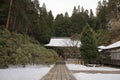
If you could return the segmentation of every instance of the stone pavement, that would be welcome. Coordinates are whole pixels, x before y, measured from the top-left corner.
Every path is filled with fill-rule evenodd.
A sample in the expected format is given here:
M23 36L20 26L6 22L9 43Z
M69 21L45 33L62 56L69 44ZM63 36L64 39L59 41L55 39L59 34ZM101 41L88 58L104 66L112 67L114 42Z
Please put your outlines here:
M76 80L74 76L72 74L70 70L68 70L68 69L63 62L58 62L45 76L41 79L39 80Z

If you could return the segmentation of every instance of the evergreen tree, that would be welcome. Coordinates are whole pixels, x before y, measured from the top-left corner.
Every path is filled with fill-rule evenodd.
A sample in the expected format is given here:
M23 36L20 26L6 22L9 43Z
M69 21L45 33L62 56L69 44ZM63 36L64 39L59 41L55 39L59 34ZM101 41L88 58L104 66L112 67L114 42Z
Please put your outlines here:
M96 37L98 45L104 45L102 44L106 45L109 45L111 42L111 35L109 30L103 29L99 29L98 31L97 29L96 36Z
M8 12L9 6L9 0L0 0L0 26L4 25L4 29L7 21Z
M102 4L100 0L98 3L98 5L96 10L96 14L98 14L100 11L102 7Z
M33 2L35 6L35 7L38 11L39 14L40 12L40 5L38 0L34 0Z
M108 12L107 11L107 4L106 6L107 2L106 4L105 0L104 1L102 4L100 0L98 3L97 14L97 29L107 29L108 28L107 25L108 21L107 18L108 14L107 16Z
M8 13L6 24L6 29L8 29L9 28L10 18L11 9L13 1L14 0L10 0L9 8Z
M73 35L75 33L79 33L77 34L81 33L82 30L85 25L89 20L89 16L88 13L84 12L79 12L81 13L73 14L71 17L72 27L71 27Z
M30 0L13 0L13 4L12 6L10 16L11 14L10 21L10 25L9 30L12 31L24 34L27 34L31 36L35 37L35 39L36 39L42 43L46 43L49 42L50 37L54 35L53 20L54 19L51 11L49 12L47 12L45 4L42 5L44 6L40 8L39 5L39 1L37 0L32 1Z
M61 37L63 33L62 29L63 30L62 26L63 27L62 23L63 24L64 17L63 19L63 14L58 14L55 19L54 24L55 32L55 36Z
M80 5L78 5L78 14L80 11Z
M48 11L47 23L48 26L50 31L50 37L55 35L55 30L53 25L54 19L52 12L51 10L49 13Z
M68 12L65 12L65 17L69 17L69 16Z
M76 6L74 6L73 13L73 14L77 14L78 10L77 10Z
M72 30L71 26L71 22L69 17L65 16L62 15L64 14L59 14L61 15L57 15L57 16L54 23L55 31L56 36L59 37L67 37L65 36L69 37L71 34L71 28Z
M84 8L82 6L81 8L81 12L84 12Z
M33 27L36 27L36 23L38 18L38 12L36 8L35 7L34 3L32 2L30 1L32 0L13 0L13 3L11 11L11 17L9 30L14 31L20 33L27 34L32 33Z
M96 18L93 13L92 9L90 9L89 21L89 25L93 27L92 28L96 31L97 30L96 19Z
M91 29L88 23L84 28L82 32L81 39L82 45L80 49L81 53L81 58L87 63L96 63L99 57L99 54L98 53L96 40L94 35L92 27Z
M53 18L52 13L50 10L49 14L46 9L46 5L44 3L43 5L40 9L40 17L39 18L40 22L38 23L40 23L40 27L38 29L36 34L36 38L40 43L45 44L49 42L50 38L54 33L52 33L53 25Z
M90 19L93 19L94 17L94 15L92 9L90 9Z

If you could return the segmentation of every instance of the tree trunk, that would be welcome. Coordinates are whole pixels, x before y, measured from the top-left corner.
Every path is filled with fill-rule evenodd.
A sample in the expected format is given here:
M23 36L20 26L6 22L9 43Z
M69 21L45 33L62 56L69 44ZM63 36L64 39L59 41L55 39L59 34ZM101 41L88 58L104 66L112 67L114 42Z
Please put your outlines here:
M12 4L12 0L10 0L10 4L9 7L7 20L6 24L6 28L7 30L9 26L10 16L11 8Z

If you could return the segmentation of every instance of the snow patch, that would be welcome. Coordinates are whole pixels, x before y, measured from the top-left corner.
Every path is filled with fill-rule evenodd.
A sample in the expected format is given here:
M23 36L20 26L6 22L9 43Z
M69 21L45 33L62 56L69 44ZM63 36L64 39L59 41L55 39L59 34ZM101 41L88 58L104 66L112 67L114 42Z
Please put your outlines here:
M120 80L120 74L106 74L98 73L94 74L90 73L84 73L80 72L82 73L75 73L73 74L76 79L79 80ZM120 71L120 69L116 68L106 67L89 67L82 65L80 65L76 64L78 65L74 64L66 64L67 67L71 70L93 70L104 71L102 70L107 71Z
M49 71L53 66L53 65L49 67L40 65L36 66L38 65L30 65L32 66L28 65L24 68L22 67L17 67L13 66L7 69L0 69L0 80L40 80L43 76L49 72Z
M99 74L101 73L96 74L92 74L80 73L75 73L74 75L77 80L120 80L120 74Z
M67 66L69 70L92 70L105 71L120 71L120 69L116 68L108 67L100 66L102 67L88 67L83 65L73 64L66 64L66 66Z

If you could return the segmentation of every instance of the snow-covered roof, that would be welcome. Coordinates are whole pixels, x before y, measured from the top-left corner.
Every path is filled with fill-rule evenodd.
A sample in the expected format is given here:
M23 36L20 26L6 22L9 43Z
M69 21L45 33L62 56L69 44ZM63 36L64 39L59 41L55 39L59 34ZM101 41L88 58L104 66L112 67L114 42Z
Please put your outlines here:
M98 46L99 49L103 49L107 46L100 45L102 46Z
M106 49L110 49L120 47L120 41L119 41L117 42L116 42L107 46L99 46L98 48L102 49L102 50Z
M106 48L105 46L105 49L108 49L120 47L120 41L114 43L110 45L109 44Z
M69 38L51 38L50 42L49 43L49 44L44 45L46 46L59 47L80 47L81 43L79 40L73 40Z
M100 46L98 46L98 51L100 52L107 46L102 45Z

